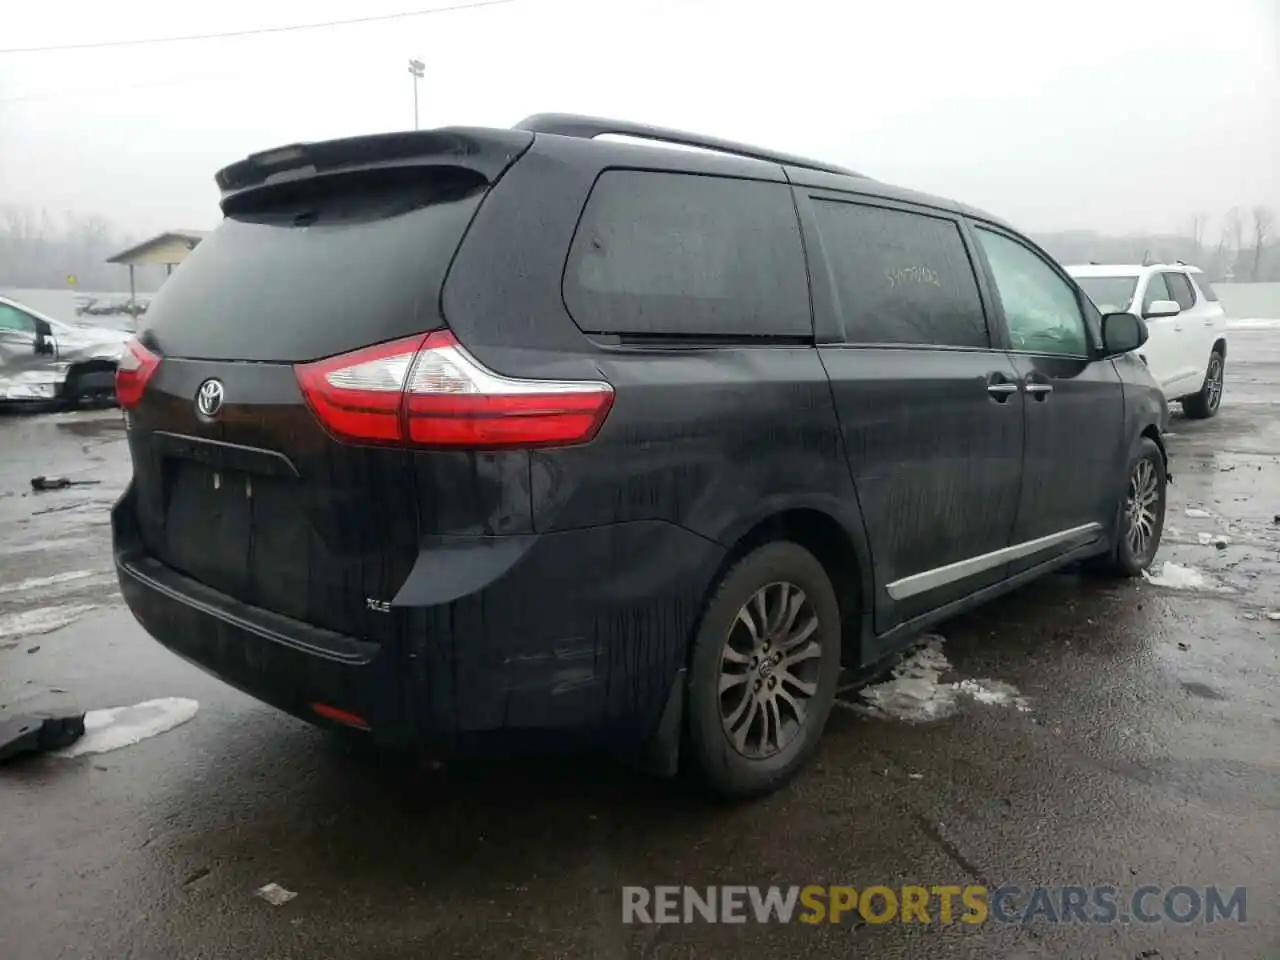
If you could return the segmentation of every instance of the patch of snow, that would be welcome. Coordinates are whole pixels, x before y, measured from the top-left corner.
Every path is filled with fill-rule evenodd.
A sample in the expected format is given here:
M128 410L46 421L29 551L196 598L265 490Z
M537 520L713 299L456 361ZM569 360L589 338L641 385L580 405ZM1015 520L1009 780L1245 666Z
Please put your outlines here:
M960 694L971 697L981 703L989 705L1012 706L1020 712L1028 712L1031 708L1026 698L1020 695L1015 687L1005 682L986 679L965 679L954 685Z
M1201 545L1214 545L1221 543L1228 546L1232 541L1231 537L1226 535L1201 532L1196 535L1198 540Z
M65 758L108 752L132 745L171 730L193 718L198 710L198 702L192 699L171 697L148 701L132 706L88 711L85 716L85 735L73 745L55 753Z
M281 906L296 898L297 894L273 882L256 889L254 894L273 906Z
M88 538L82 537L69 537L60 539L43 539L21 544L15 544L0 546L0 556L37 552L50 552L61 551L79 546L88 542Z
M73 623L91 611L97 609L96 604L66 604L38 608L7 615L0 617L0 638L15 637L44 634L60 629Z
M1163 532L1171 536L1181 536L1183 533L1182 529L1172 525L1167 525L1163 528Z
M1164 561L1159 573L1142 572L1145 579L1153 585L1176 589L1217 589L1217 584L1199 570L1168 561Z
M1208 519L1213 517L1212 513L1205 509L1193 507L1188 507L1184 510L1187 517L1201 519Z
M0 585L0 594L27 591L93 577L95 572L88 570L75 570L43 577L27 578L16 583Z
M941 648L944 640L941 636L930 635L923 647L902 661L892 672L890 680L863 688L860 692L861 697L869 703L875 715L911 723L936 721L951 716L956 710L961 698L968 698L987 705L1012 706L1022 713L1031 710L1028 701L1009 683L987 679L966 679L953 683L941 683L941 675L952 668Z
M956 705L955 691L949 685L940 683L941 674L952 667L940 648L944 638L930 635L923 647L903 660L891 673L892 679L861 689L860 694L880 715L909 722L924 722L940 719L953 714Z

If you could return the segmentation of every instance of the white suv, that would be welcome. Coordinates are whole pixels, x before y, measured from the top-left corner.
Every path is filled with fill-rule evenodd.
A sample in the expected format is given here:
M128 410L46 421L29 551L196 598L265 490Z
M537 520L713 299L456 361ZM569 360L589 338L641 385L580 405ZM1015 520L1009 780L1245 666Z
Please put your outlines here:
M1199 419L1215 416L1221 402L1227 344L1225 314L1208 280L1198 268L1181 263L1148 265L1078 265L1065 267L1102 312L1138 312L1148 324L1149 338L1138 352L1170 401L1179 400L1186 416Z

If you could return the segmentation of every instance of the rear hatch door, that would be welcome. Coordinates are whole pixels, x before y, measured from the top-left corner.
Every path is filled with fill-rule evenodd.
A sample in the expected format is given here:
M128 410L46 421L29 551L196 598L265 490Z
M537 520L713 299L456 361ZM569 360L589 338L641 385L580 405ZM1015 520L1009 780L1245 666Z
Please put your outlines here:
M418 504L412 453L396 446L334 440L307 406L295 367L442 327L440 291L453 256L491 184L527 144L528 134L496 131L459 145L459 134L405 135L290 148L222 171L224 222L196 248L155 297L138 340L162 360L129 417L141 538L149 553L170 567L237 600L348 635L383 642L393 629L384 611L418 557Z

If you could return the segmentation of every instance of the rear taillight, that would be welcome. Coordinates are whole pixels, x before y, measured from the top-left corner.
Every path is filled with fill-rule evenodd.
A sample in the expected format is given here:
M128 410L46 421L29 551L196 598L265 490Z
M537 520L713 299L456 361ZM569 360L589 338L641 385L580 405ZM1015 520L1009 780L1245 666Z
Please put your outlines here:
M115 387L117 401L121 408L128 410L135 408L140 402L147 383L160 365L161 358L149 350L134 337L125 343L125 350L116 368Z
M571 445L583 443L595 436L613 404L613 387L604 381L515 380L489 371L467 352L449 331L437 331L422 337L414 337L295 367L300 386L313 412L334 437L351 442L480 449Z

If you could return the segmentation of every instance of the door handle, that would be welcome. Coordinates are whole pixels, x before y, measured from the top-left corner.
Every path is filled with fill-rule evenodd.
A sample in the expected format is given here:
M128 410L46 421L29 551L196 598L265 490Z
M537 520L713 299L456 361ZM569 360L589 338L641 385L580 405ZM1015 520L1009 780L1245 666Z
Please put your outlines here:
M995 372L988 375L986 382L986 389L990 397L1000 403L1006 402L1010 396L1018 392L1019 388L1018 384L1008 380L1004 374Z
M1042 375L1031 373L1024 378L1024 390L1034 399L1043 402L1053 391L1053 385Z

